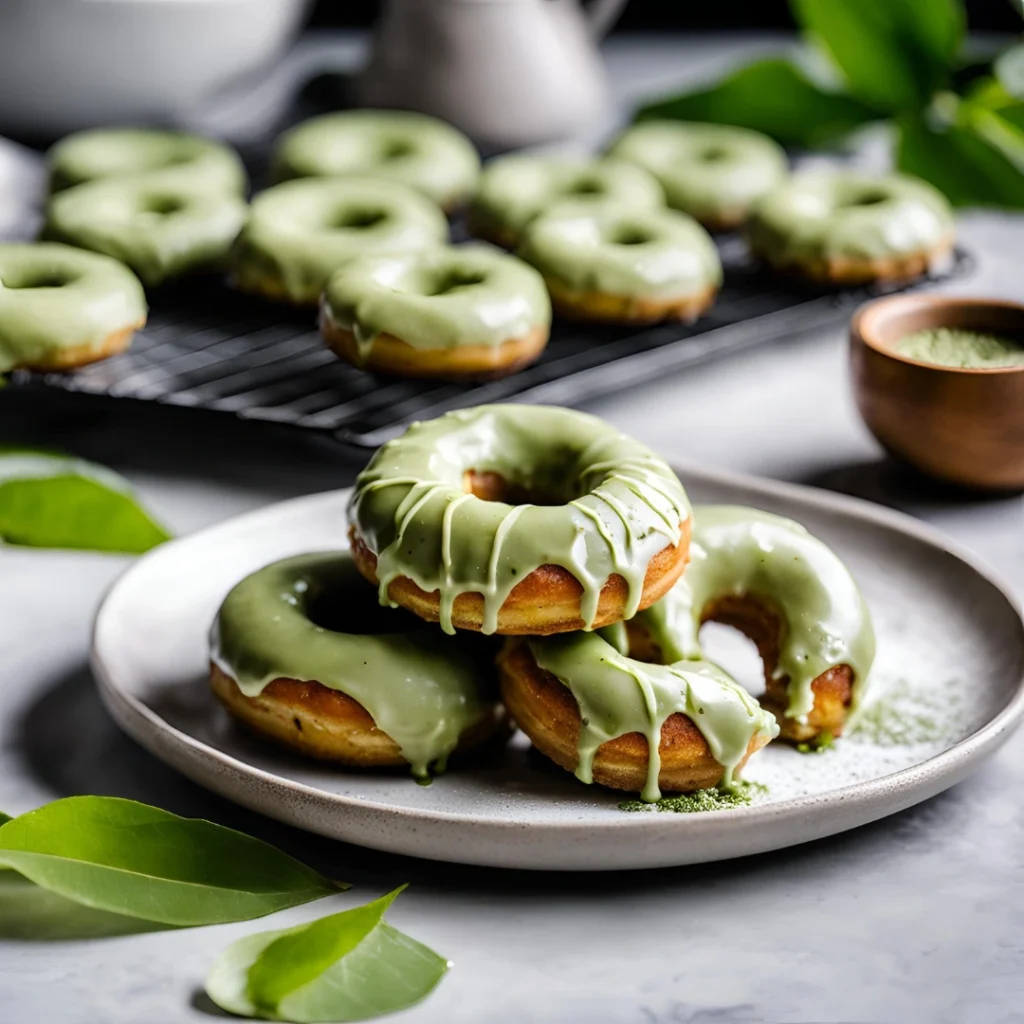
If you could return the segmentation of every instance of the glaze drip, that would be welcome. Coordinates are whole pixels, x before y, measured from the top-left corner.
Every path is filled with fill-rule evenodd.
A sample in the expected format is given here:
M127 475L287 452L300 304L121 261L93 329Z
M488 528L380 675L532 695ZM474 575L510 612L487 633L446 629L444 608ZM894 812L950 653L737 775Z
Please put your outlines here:
M721 669L708 662L690 661L664 665L641 663L616 650L601 634L570 633L528 640L529 647L539 667L551 673L574 694L581 716L576 777L587 785L593 781L593 761L601 744L635 731L645 737L649 747L648 770L642 796L645 801L656 801L661 795L658 782L661 766L659 746L662 727L669 717L678 712L690 719L705 739L713 757L724 767L722 785L727 788L734 784L735 771L755 737L775 737L779 730L774 718Z
M367 632L345 633L319 625L311 616L318 605L326 601L338 606L346 623L369 589L347 553L327 552L303 555L276 562L246 577L229 592L217 615L210 636L211 660L236 682L246 697L258 696L271 681L280 678L317 683L350 696L368 711L378 728L394 740L418 777L428 777L431 766L440 771L463 731L479 720L485 709L479 686L481 662L474 655L472 643L457 642L405 615L371 606Z
M664 547L679 544L681 524L690 516L685 492L672 470L649 449L594 417L557 407L502 405L460 411L411 427L402 437L383 445L357 480L348 515L358 536L376 556L380 602L389 603L388 588L397 577L405 576L426 592L439 591L441 629L453 633L452 608L460 594L480 593L484 601L483 633L495 633L500 609L515 586L541 565L559 565L582 584L581 615L589 630L595 618L602 587L612 574L620 574L628 586L627 618L638 610L648 565ZM486 501L466 492L465 475L471 470L496 473L515 488L560 499L564 504L548 505Z

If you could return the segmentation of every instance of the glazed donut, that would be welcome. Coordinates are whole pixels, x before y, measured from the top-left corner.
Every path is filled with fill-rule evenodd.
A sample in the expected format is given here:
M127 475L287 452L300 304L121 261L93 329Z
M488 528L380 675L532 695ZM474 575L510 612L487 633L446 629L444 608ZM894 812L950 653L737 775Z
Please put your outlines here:
M478 188L468 212L468 223L471 234L509 249L516 247L527 224L540 213L561 202L570 200L583 206L612 202L620 209L640 212L658 209L664 205L664 195L656 180L646 171L634 165L613 159L574 158L517 154L498 158L488 163L481 176Z
M171 278L193 272L218 269L224 265L232 245L247 217L247 204L238 195L186 185L153 182L148 174L96 181L71 187L53 196L48 205L44 236L114 257L131 267L147 286L156 286Z
M32 243L0 243L0 373L22 368L44 372L68 370L112 356L128 348L135 332L146 323L147 307L142 285L128 268L109 257L58 244Z
M760 704L778 719L782 738L802 743L840 735L864 693L876 646L869 610L849 570L827 546L794 521L749 508L734 506L699 506L695 509L690 562L684 577L664 599L627 625L628 640L608 636L621 651L626 645L643 651L642 656L661 663L703 657L697 634L704 621L716 621L736 628L755 643L763 661L766 689Z
M948 201L935 187L912 176L893 174L879 177L856 172L820 171L797 174L764 197L756 206L747 227L751 251L773 269L822 285L835 286L904 281L920 276L951 250L954 238L954 220Z
M455 628L505 634L545 634L592 628L630 617L665 594L683 571L688 551L689 509L685 493L673 471L647 448L597 418L562 408L513 404L476 407L411 426L402 436L382 446L356 481L349 507L353 555L362 575L378 585L381 602L402 606L452 632Z
M422 196L402 185L356 178L318 179L312 178L287 182L264 191L252 202L249 218L238 239L234 255L235 285L241 290L301 305L316 303L331 275L349 260L358 255L403 252L439 245L447 240L448 225L441 209Z
M634 163L652 173L662 185L668 205L692 216L712 232L733 229L745 222L754 203L778 185L789 172L784 150L768 136L748 129L715 124L668 121L647 121L629 128L611 148L610 155Z
M321 302L321 329L327 344L343 359L365 369L402 376L456 378L506 375L536 360L548 341L551 315L550 302L541 276L524 262L484 245L464 245L389 256L356 257L330 279Z
M57 142L48 152L51 192L98 179L145 174L152 187L199 189L242 195L247 191L247 178L241 160L235 151L222 143L190 134L165 130L126 128L103 128L74 133Z
M303 754L348 765L368 767L408 764L420 778L443 769L450 754L478 746L499 732L503 716L495 698L482 684L486 663L471 646L429 629L412 617L363 601L368 589L346 552L322 552L293 557L272 564L245 578L229 592L217 614L210 636L212 689L230 713L259 734Z
M539 751L586 783L596 782L611 788L640 792L645 800L657 800L663 791L687 792L719 785L731 786L749 757L779 732L773 717L721 670L706 662L678 662L669 666L646 663L619 652L598 634L576 633L558 636L507 640L499 658L502 696L510 715Z
M450 124L420 113L379 110L355 110L328 114L308 120L285 132L277 141L273 158L274 175L277 181L305 177L338 177L355 175L401 184L416 190L448 211L461 206L473 192L480 170L480 157L469 139Z
M707 232L688 215L667 209L641 213L622 210L610 204L600 207L582 208L567 202L534 219L526 228L518 254L538 269L546 281L556 311L569 318L640 325L666 320L692 321L711 306L722 281L722 266L716 248Z

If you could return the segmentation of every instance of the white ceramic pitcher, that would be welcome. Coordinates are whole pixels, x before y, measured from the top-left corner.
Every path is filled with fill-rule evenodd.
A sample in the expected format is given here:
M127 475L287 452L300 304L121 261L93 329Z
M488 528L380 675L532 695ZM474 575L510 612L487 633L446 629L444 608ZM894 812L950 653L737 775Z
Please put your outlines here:
M586 7L574 0L386 0L375 34L372 56L357 85L361 102L371 106L413 109L433 114L455 124L483 145L505 148L546 142L578 134L605 113L609 95L597 43L615 20L627 0L594 0Z

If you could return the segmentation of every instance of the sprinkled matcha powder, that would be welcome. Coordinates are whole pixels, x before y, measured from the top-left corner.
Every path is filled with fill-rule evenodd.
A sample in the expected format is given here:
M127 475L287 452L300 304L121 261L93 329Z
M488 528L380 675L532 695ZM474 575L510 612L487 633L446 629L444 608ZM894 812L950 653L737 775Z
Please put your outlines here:
M905 678L896 680L862 709L848 734L851 740L887 747L940 742L954 738L962 729L960 692L952 681L930 690L913 690Z
M650 803L635 799L622 802L618 805L620 810L631 812L649 812L694 813L729 810L748 805L768 793L768 787L756 782L745 782L741 781L731 790L713 788L671 797L665 797Z

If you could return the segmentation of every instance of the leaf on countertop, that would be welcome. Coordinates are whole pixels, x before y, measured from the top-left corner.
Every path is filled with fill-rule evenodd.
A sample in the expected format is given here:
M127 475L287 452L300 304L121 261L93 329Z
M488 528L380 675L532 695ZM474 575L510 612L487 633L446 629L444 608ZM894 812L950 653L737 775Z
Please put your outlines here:
M826 91L813 82L801 69L785 59L768 59L756 62L737 71L716 85L645 106L636 113L639 120L662 118L730 124L763 132L785 145L808 147L825 144L882 115L860 101L841 93Z
M934 92L947 84L964 32L963 8L958 0L791 0L791 6L798 23L824 48L841 71L851 93L878 109L893 113L926 106Z
M426 997L438 984L450 965L444 958L381 920L385 912L404 886L371 903L294 928L245 937L229 947L213 966L206 984L207 995L220 1007L238 1015L306 1024L365 1020L409 1007Z
M1024 209L1024 165L1009 156L1007 148L993 142L993 138L973 122L934 126L921 117L908 116L900 119L897 164L900 170L921 177L939 188L956 206L994 206L1007 208ZM1019 149L1020 159L1024 162L1024 145Z
M86 906L164 924L183 926L212 924L251 919L334 894L341 887L281 851L257 839L201 819L186 819L154 807L121 798L82 796L62 799L23 815L0 827L0 861L41 886Z
M169 534L140 507L128 483L120 476L105 468L83 460L45 451L0 447L0 542L35 547L81 549L135 554L144 552L169 539Z

